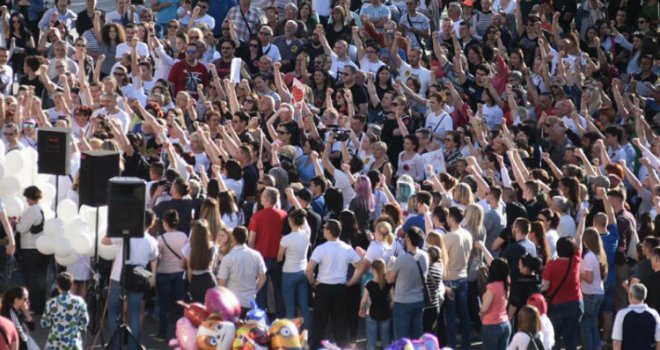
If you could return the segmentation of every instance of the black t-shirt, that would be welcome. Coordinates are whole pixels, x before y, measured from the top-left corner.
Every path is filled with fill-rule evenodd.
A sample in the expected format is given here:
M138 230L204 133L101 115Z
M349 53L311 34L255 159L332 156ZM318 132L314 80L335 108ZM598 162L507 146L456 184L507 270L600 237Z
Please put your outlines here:
M391 286L386 284L384 288L380 288L379 284L371 280L366 284L365 288L368 290L371 301L369 312L369 316L374 320L380 321L390 319L389 293Z
M508 263L510 270L511 281L518 279L520 275L519 267L518 262L521 257L526 253L536 255L534 251L529 251L524 245L519 242L515 242L507 246L507 247L502 253L502 257L506 259Z
M190 232L190 227L192 220L198 218L200 211L201 202L197 199L170 199L172 200L167 200L160 203L154 207L154 212L158 218L162 218L164 212L169 209L173 209L177 211L180 219L176 229L187 234ZM195 213L195 217L193 219L193 209Z
M646 302L649 307L653 308L657 311L660 311L660 271L657 271L645 279L642 280L642 282L648 290Z
M473 76L467 76L465 82L461 86L463 90L468 97L468 103L472 109L476 112L478 103L481 103L481 97L485 87L478 86Z
M542 281L541 276L537 275L520 275L517 279L513 280L512 278L511 290L510 294L509 299L510 304L516 307L520 307L527 304L527 300L532 294L539 293L541 289Z
M43 95L45 88L43 84L40 80L38 76L31 80L29 78L26 74L20 80L20 85L25 85L34 86L35 88L35 96L36 96L43 99Z
M368 102L368 98L367 91L365 87L357 84L353 84L349 89L352 93L354 105L358 107L362 104L367 104ZM346 89L346 88L343 84L339 84L336 89L342 88ZM359 113L358 109L355 113Z
M310 240L310 244L312 244L316 241L317 235L321 229L321 223L322 219L321 219L320 215L313 211L311 207L306 209L307 214L306 219L311 231ZM284 220L282 231L282 236L287 235L291 232L291 228L288 220ZM292 207L288 212L290 214L295 208Z
M540 211L548 207L546 203L542 201L536 200L533 201L525 203L525 208L527 212L529 220L535 220L537 217Z
M243 177L244 183L243 194L243 198L255 197L257 192L257 182L259 178L259 173L257 168L255 164L251 164L248 166L243 168Z

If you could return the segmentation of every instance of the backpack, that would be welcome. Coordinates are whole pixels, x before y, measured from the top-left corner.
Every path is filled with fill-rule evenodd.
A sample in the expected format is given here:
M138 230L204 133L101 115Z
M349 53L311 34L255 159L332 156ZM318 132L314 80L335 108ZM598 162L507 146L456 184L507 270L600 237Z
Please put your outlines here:
M545 350L544 344L543 343L538 335L534 335L530 333L527 333L528 337L529 336L530 340L527 346L527 350Z

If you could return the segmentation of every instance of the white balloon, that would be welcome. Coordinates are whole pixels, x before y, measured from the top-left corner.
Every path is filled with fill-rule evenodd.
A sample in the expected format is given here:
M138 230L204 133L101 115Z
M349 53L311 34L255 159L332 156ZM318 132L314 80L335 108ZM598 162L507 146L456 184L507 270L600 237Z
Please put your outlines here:
M45 183L40 185L42 186L38 186L42 192L42 197L44 201L49 202L53 200L55 198L56 192L55 186L50 183Z
M44 232L48 235L62 235L64 232L64 224L62 220L58 218L54 218L46 221L44 225ZM65 255L69 255L67 254L62 254Z
M16 151L10 151L6 156L5 162L7 173L14 174L19 172L23 169L24 165L24 160L22 152Z
M18 217L21 215L25 208L24 204L20 197L14 196L10 197L4 201L5 209L5 213L10 217Z
M70 240L66 237L62 236L55 238L54 247L54 252L56 256L63 257L70 255L73 252L72 247Z
M0 180L0 197L5 198L20 194L22 189L20 182L15 175L9 175ZM9 169L5 169L9 174L14 174Z
M53 236L46 235L42 235L36 239L36 247L39 252L45 255L50 255L54 253L54 244L53 244L55 240Z
M4 143L5 142L0 142L0 160L3 160L6 152L6 147Z
M78 254L85 255L89 250L93 248L92 240L89 236L79 233L70 236L70 240L72 249Z
M79 255L75 253L72 252L71 254L64 256L55 256L55 260L59 265L66 266L70 265L78 261L79 257Z
M29 164L31 164L36 167L36 166L38 159L38 154L37 150L31 147L26 148L21 151L25 153L26 158L23 159L30 161L29 162Z
M58 217L63 221L65 225L73 221L77 216L78 209L75 202L70 199L66 199L59 203L57 209Z
M117 249L115 245L110 246L99 243L99 256L106 260L114 260L116 253Z
M44 211L44 216L46 220L54 219L55 218L55 214L53 210L51 209L52 205L51 201L47 203L43 203L42 206L42 207Z
M5 168L3 164L4 164L4 162L0 162L0 179L3 179L5 175Z

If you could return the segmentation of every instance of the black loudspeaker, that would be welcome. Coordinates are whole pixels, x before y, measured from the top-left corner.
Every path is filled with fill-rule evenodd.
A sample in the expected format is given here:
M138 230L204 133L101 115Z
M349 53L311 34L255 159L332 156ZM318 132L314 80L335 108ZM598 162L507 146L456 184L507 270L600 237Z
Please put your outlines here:
M108 181L108 226L106 236L113 238L136 238L143 237L145 230L145 206L146 182L142 179L131 177L114 177Z
M72 137L70 128L38 128L38 173L42 174L61 175L69 175L71 172L71 143Z
M81 159L79 193L79 201L81 205L86 205L94 207L102 206L107 204L107 197L108 181L112 178L120 175L120 155L118 152L98 150L99 151L86 151L81 153Z

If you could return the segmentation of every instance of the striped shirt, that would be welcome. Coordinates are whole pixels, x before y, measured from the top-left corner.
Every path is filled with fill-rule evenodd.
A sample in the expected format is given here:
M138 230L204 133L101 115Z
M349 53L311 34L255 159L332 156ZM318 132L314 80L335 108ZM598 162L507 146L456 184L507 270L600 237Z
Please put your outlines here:
M438 261L430 265L427 275L426 281L426 285L429 292L430 300L430 304L425 306L440 307L444 299L444 295L445 289L444 285L442 281L443 272L443 268L442 261Z
M242 307L247 308L251 308L250 301L256 300L257 286L256 280L260 274L267 271L265 263L261 255L255 250L244 245L235 246L223 259L221 263L217 278L221 280L225 280L227 288L235 293Z

